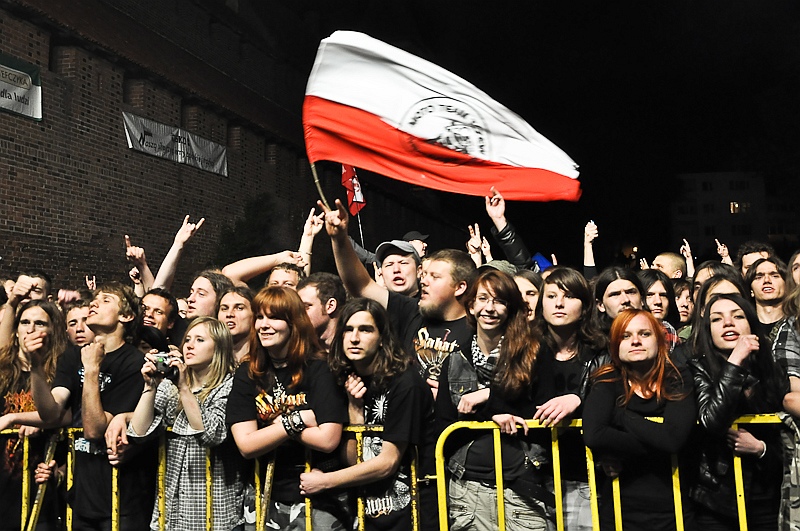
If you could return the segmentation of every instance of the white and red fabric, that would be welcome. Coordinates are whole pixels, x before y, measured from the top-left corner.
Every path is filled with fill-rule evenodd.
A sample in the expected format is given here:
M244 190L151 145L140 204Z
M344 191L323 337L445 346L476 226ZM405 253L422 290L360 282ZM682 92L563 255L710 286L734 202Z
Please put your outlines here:
M361 33L339 30L321 42L307 86L303 110L304 135L310 163L325 160L351 165L416 185L451 192L481 196L489 195L489 187L496 186L506 199L540 201L564 200L575 201L580 197L577 165L566 154L517 115L465 80L434 64Z
M355 167L350 165L342 164L342 184L347 191L348 208L351 215L356 216L366 205L366 203L360 183L357 176Z

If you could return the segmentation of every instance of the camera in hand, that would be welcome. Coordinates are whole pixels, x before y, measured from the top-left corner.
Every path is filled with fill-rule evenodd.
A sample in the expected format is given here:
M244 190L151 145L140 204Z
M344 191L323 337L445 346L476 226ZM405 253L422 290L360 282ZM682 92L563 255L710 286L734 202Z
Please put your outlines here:
M171 360L169 354L164 352L159 352L155 357L156 374L173 382L173 383L177 383L179 376L178 368L170 365Z

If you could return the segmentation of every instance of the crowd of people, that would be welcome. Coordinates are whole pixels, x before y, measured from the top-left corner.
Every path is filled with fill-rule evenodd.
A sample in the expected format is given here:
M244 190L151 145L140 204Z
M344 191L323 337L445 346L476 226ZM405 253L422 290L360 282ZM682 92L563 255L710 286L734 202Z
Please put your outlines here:
M438 529L443 518L451 530L498 529L497 473L503 474L506 529L554 530L556 500L550 430L535 427L558 427L562 514L567 530L589 530L593 525L586 447L595 456L600 528L615 528L612 478L618 478L623 529L740 529L734 458L741 458L748 530L794 529L800 519L800 433L795 424L800 411L800 250L785 264L766 243L747 242L733 260L725 245L717 242L720 259L695 266L689 244L633 268L614 265L598 270L592 250L599 233L594 221L585 225L583 271L561 265L542 268L505 215L505 200L493 187L485 203L499 260L477 224L472 228L465 249L427 250L426 235L414 230L367 252L348 236L348 213L341 203L309 212L297 250L257 256L196 274L184 299L170 292L185 246L204 224L186 217L157 273L150 271L144 250L126 237L126 255L132 266L124 282L86 277L86 288L53 290L48 274L39 270L19 272L0 289L0 442L0 498L6 508L0 530L23 529L22 500L47 484L36 529L62 530L65 506L72 508L72 530L111 530L113 469L118 469L119 530L203 529L210 515L214 530L305 529L307 506L314 529L351 529L357 521L356 497L363 499L366 529L408 530L416 513L420 530ZM496 462L491 431L456 430L445 445L448 514L438 514L434 448L440 432L457 420L493 421L499 429L502 461ZM323 228L330 238L337 272L312 271L312 245ZM65 486L67 447L49 434L63 427L82 428L71 443L75 457L70 489ZM163 500L155 500L158 440L166 440ZM781 412L784 424L731 424L742 415ZM680 463L680 511L676 511L671 469ZM348 425L380 426L358 440ZM30 468L24 471L21 440L30 440ZM265 286L253 291L246 283L266 272ZM264 495L256 500L254 470L260 472ZM582 418L582 431L559 423ZM30 491L23 494L22 477L28 473ZM207 456L213 482L206 485Z

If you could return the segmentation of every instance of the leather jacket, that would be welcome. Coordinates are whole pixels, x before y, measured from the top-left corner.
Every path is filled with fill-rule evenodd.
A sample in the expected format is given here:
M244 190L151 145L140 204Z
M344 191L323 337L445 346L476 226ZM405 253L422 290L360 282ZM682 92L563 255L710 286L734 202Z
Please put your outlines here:
M737 515L736 493L733 472L733 455L725 436L733 421L743 414L747 413L744 398L744 390L758 381L745 368L723 361L719 374L713 378L703 355L689 360L688 364L693 374L697 400L699 421L704 430L699 434L701 441L698 475L692 491L692 498L698 503L716 512L733 517ZM744 428L767 444L767 452L764 457L746 456L741 459L745 488L744 497L749 502L754 497L760 500L771 500L779 496L781 461L781 447L777 430L768 425L749 425Z
M531 267L531 254L520 237L516 233L515 229L511 223L507 222L506 226L499 232L495 226L491 226L491 232L500 247L504 253L508 261L520 269L526 269L530 268L535 271L538 271L538 265L532 264L536 267Z

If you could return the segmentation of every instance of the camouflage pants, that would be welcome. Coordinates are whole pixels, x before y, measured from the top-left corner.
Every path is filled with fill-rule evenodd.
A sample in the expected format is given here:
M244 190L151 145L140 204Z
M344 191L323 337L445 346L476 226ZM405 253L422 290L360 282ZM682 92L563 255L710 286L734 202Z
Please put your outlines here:
M305 516L306 510L305 503L287 504L275 501L271 501L266 526L267 529L279 529L283 531L306 531L306 526ZM331 514L324 511L312 508L312 527L314 531L344 531L344 525Z

